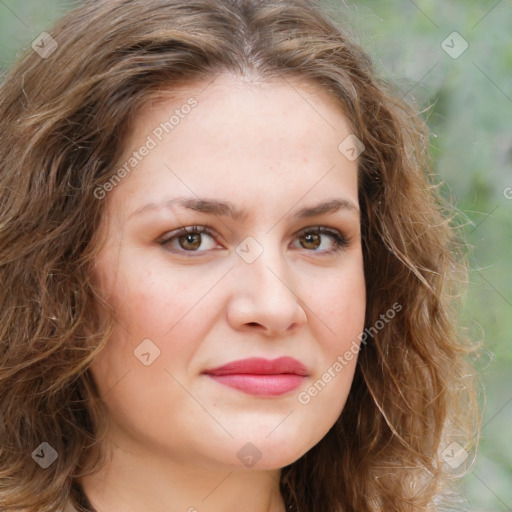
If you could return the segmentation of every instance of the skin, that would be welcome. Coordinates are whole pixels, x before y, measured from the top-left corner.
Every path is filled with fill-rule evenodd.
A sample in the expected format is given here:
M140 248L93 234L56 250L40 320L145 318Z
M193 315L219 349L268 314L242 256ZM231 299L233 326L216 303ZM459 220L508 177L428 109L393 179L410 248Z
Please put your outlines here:
M224 74L212 82L181 89L173 97L140 113L127 146L126 158L142 145L154 129L192 96L198 104L109 194L100 233L106 240L97 259L94 278L118 314L116 330L90 368L109 411L112 460L98 473L80 480L92 504L103 512L186 512L283 512L285 508L279 492L279 469L297 460L324 437L341 413L350 389L357 358L352 359L308 404L299 403L298 394L311 387L353 343L364 327L365 294L357 183L357 161L349 161L337 148L351 132L348 121L330 96L312 84L289 80L251 81ZM248 356L272 359L289 355L305 364L309 373L299 388L278 397L255 396L224 386L201 372ZM163 205L134 214L149 203L160 204L178 196L226 200L248 213L243 220ZM355 207L301 219L292 218L296 210L332 199L343 199ZM182 226L208 226L215 236L175 237L164 246L157 242ZM349 241L339 252L327 252L337 245L329 234L308 237L299 232L320 226L340 231ZM145 338L159 348L160 355L147 367L133 353ZM247 236L256 240L263 252L249 264L235 250L245 246ZM262 457L250 468L236 455L247 442L255 446Z

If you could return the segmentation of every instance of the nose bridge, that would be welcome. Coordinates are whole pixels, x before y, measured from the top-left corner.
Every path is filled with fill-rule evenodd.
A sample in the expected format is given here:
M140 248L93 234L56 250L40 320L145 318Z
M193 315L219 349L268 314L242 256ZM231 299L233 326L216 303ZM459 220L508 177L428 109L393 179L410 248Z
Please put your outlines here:
M255 285L255 292L265 289L269 291L274 291L273 295L277 296L282 294L295 296L290 289L288 268L281 247L271 234L267 234L266 236L258 235L258 240L254 237L247 237L237 248L237 252L243 261L239 263L241 267L240 274L244 276L248 274L247 279Z
M303 323L306 317L299 300L286 258L280 245L270 233L268 236L247 237L236 249L240 259L236 273L238 299L233 302L230 313L233 321L239 324L258 324L264 327L267 331L275 333L287 331L292 325L296 326Z

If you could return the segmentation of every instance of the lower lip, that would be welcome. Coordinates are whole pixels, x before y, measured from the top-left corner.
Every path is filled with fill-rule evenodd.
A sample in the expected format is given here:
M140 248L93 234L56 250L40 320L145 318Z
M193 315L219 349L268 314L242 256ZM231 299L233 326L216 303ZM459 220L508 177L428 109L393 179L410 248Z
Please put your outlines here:
M252 395L261 396L277 396L282 395L298 388L304 381L305 377L300 375L290 374L265 375L247 374L213 375L207 374L210 378L224 385Z

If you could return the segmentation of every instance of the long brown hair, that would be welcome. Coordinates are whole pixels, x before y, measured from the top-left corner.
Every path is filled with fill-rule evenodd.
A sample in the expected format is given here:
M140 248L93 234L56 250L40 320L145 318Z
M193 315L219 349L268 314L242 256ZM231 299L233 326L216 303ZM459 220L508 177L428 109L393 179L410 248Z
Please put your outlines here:
M476 436L479 418L472 368L467 355L476 349L457 332L455 297L465 274L459 242L448 205L443 201L428 162L428 132L420 116L374 73L370 60L322 11L315 1L297 0L89 0L60 19L41 42L39 51L30 50L3 79L0 90L0 268L2 283L0 294L0 509L12 511L56 512L70 497L79 476L96 471L106 461L98 446L106 430L106 412L87 367L108 340L114 320L104 325L97 312L103 300L91 281L91 268L99 246L94 237L106 203L94 192L114 175L135 115L142 107L187 83L211 80L217 73L229 72L244 76L297 78L323 87L336 101L365 147L359 159L359 195L367 296L366 327L374 326L393 303L403 306L399 314L371 337L360 352L352 388L343 412L328 434L304 456L282 470L281 490L286 503L301 512L432 511L444 489L457 476L442 455L450 441L469 452ZM45 441L59 454L56 460L44 470L32 454Z

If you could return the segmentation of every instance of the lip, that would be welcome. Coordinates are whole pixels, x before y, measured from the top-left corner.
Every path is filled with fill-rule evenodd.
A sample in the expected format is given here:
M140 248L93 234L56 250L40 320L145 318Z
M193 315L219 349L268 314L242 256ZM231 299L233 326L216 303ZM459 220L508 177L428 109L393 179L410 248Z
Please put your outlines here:
M279 396L294 390L302 384L309 373L306 367L299 361L290 357L282 357L272 360L261 358L250 358L231 362L216 368L202 372L221 384L255 396Z

